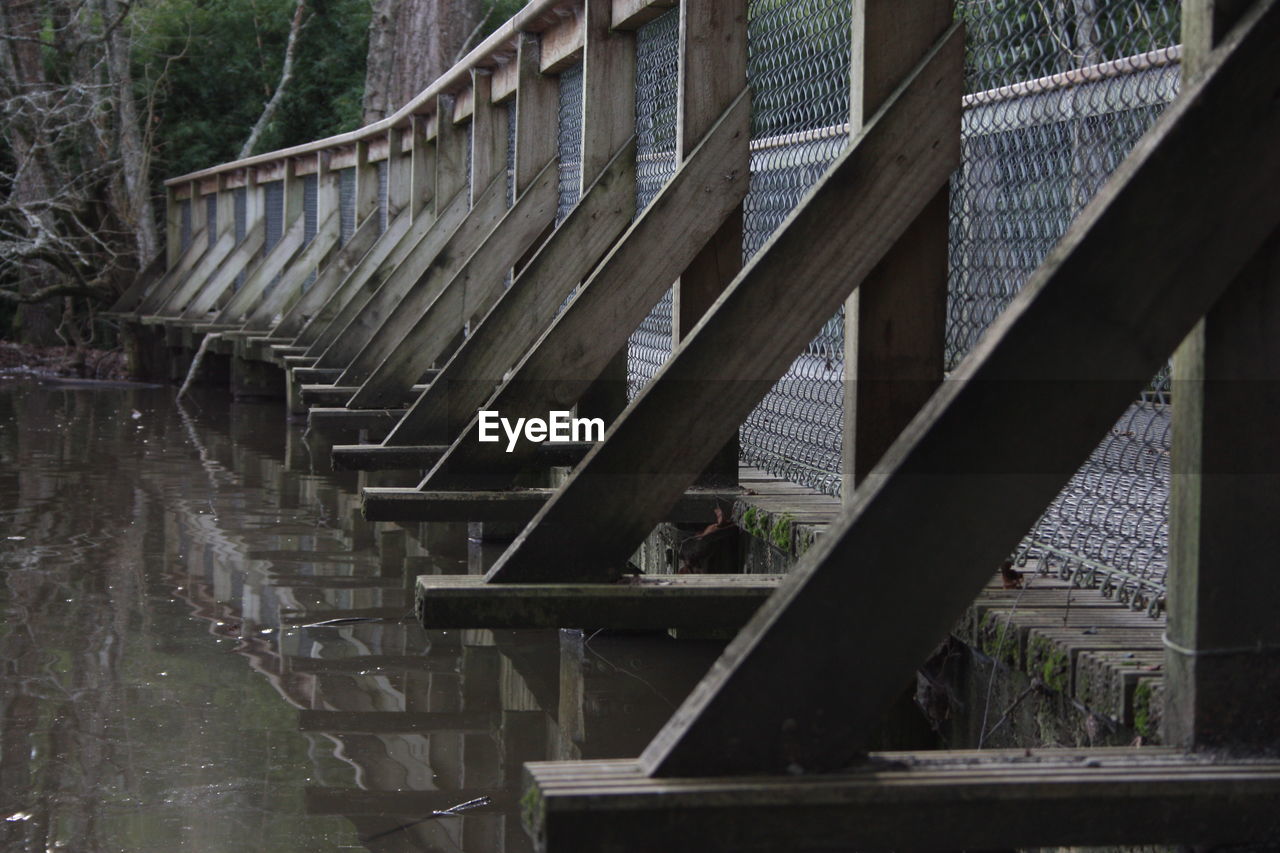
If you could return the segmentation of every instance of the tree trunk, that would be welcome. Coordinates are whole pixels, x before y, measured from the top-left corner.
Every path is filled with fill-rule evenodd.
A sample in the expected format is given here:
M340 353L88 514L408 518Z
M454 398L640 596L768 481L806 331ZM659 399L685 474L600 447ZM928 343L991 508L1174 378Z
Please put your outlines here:
M376 0L371 18L363 116L365 124L375 122L395 112L451 67L457 54L482 19L489 5L481 0Z

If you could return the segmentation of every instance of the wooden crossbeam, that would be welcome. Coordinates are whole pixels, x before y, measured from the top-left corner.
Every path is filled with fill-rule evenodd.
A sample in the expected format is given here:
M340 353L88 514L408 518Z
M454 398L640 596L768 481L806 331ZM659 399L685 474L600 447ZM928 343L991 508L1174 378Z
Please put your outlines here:
M181 314L181 318L205 320L207 314L234 284L236 277L257 263L259 254L265 241L265 225L262 220L258 220L196 295Z
M294 261L305 245L305 217L297 215L280 239L249 273L241 285L216 318L215 322L238 322L243 313L257 303Z
M743 626L777 586L782 575L712 574L640 576L620 584L492 584L479 575L420 575L417 580L417 613L424 627L433 628L531 628L604 627L621 630L709 629L716 628L737 629Z
M877 753L868 765L838 775L651 779L639 762L625 760L527 763L522 817L539 850L666 851L848 849L994 849L1145 844L1220 845L1280 840L1280 818L1273 805L1280 797L1280 762L1220 761L1157 749L1025 751Z
M368 216L357 230L357 237L366 229L374 235L372 245L337 286L325 301L302 318L295 318L294 323L302 323L293 341L306 345L311 355L319 357L345 325L414 246L430 232L436 220L431 216L412 217L406 209L390 220L385 231L379 233L379 216ZM465 212L465 199L457 197L442 211L455 217L454 226Z
M197 233L193 234L190 244L183 250L176 263L150 288L137 305L136 312L141 315L152 314L160 308L172 293L192 271L207 251L208 245L205 229L201 228Z
M511 378L500 387L488 405L506 417L545 417L549 410L568 408L588 389L674 280L745 197L749 178L749 95L744 91L722 115L698 146L600 264L578 294L520 362ZM423 482L439 489L508 484L516 472L536 461L532 443L518 442L512 453L478 441L479 417L471 411L467 424L446 456Z
M166 295L153 313L160 317L177 315L215 272L219 266L236 245L234 233L227 231L218 236L215 244L206 251L191 271L184 279L176 280L174 289Z
M372 409L356 410L339 407L312 406L308 413L308 426L321 434L366 429L388 429L403 416L404 409Z
M335 470L351 470L374 471L406 469L427 470L439 461L448 449L449 445L397 445L381 444L347 445L334 445L331 454ZM591 447L591 443L579 442L550 442L539 445L539 462L545 466L573 466L582 460Z
M138 272L130 286L104 314L108 316L126 316L132 313L153 289L158 286L167 274L165 267L166 261L165 252L159 252Z
M319 384L302 384L299 390L304 403L310 404L339 407L349 406L348 402L358 390L358 386L350 386ZM429 386L424 384L413 386L397 400L391 400L392 405L407 406Z
M272 329L272 335L292 340L299 334L310 319L324 307L347 278L369 253L381 235L377 217L369 217L363 222L318 275L310 288L291 306L286 310L278 325ZM246 324L246 328L262 330L269 328L270 316L255 310Z
M386 443L402 445L433 441L451 441L502 380L503 376L539 338L574 287L583 280L631 221L635 202L635 143L630 138L609 162L597 180L521 272L464 343L441 369L441 379L425 392L387 438Z
M848 295L872 269L945 182L959 160L959 118L963 38L954 26L834 164L645 387L553 500L545 506L489 573L489 579L510 582L545 580L593 580L619 570L678 496L700 473ZM572 554L547 561L553 544L568 536L576 543ZM585 506L590 504L591 530L581 523Z
M446 289L471 256L483 246L500 223L507 219L506 179L503 173L493 179L462 222L437 253L428 259L418 275L394 273L383 289L397 297L393 301L382 297L382 290L343 332L343 339L362 342L348 363L340 384L362 384ZM542 208L546 198L555 196L544 180L539 186L541 193L523 198L531 201L536 198L543 202L533 207ZM544 164L551 174L555 171L553 164ZM331 357L327 352L322 359L328 364ZM402 291L395 288L397 282L403 285Z
M362 508L366 519L373 521L460 521L527 522L555 493L556 489L536 488L500 491L428 491L415 488L367 487L362 490ZM714 520L715 508L730 505L742 494L739 490L689 489L675 502L666 515L667 520L685 523L706 523ZM610 581L615 578L611 576L601 580Z
M469 318L485 315L502 291L506 275L555 221L558 198L558 159L550 160L450 280L415 320L410 307L402 306L394 316L395 322L384 327L344 375L358 374L365 357L376 364L348 405L356 408L381 406L401 397L419 375L445 353L450 343L461 334Z
M833 769L845 765L860 751L885 708L1052 499L1280 220L1280 194L1258 190L1280 184L1280 112L1274 97L1280 82L1274 47L1280 40L1280 2L1267 0L1213 53L1206 74L1190 82L1085 209L1002 316L884 456L843 517L800 562L641 757L647 771L656 776ZM906 612L886 612L884 601L911 602ZM911 535L903 535L902 519L915 519ZM1026 405L1030 387L1040 389L1034 406Z
M310 242L306 243L290 262L274 285L256 302L239 306L229 305L218 319L229 322L246 323L245 329L249 331L248 322L254 316L265 316L266 320L259 323L259 329L269 325L270 319L299 294L306 279L318 271L333 250L340 237L340 212L335 208L320 222Z
M469 214L470 202L464 187L455 193L442 206L435 218L423 217L411 221L406 212L402 235L398 241L389 243L389 251L375 268L362 270L359 278L353 275L343 295L347 296L338 312L312 340L308 354L320 357L324 366L345 368L367 338L369 327L376 328L386 314L391 311L404 293L430 265ZM366 310L371 313L362 321Z

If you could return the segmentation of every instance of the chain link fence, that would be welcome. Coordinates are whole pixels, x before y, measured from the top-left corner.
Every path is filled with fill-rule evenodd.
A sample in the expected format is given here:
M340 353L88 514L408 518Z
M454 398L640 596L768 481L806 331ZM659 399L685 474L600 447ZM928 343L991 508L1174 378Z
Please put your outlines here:
M1174 96L1179 83L1179 0L957 0L957 13L967 24L962 164L952 178L946 367L952 369L1011 300L1090 198ZM744 259L758 250L848 142L851 5L847 0L749 0L749 75L753 98L750 191L744 206ZM1167 556L1170 400L1167 374L1161 374L1123 416L1017 550L1018 562L1102 588L1128 604L1157 611L1163 599ZM835 315L741 428L742 460L772 473L833 495L840 495L844 316ZM675 171L676 94L678 77L678 12L674 10L644 25L637 33L636 117L638 144L637 211L643 210ZM655 374L672 350L670 292L629 339L628 376L631 396Z
M963 163L951 180L950 271L946 349L948 368L957 364L1005 308L1072 221L1176 93L1178 87L1180 2L1171 0L959 0L958 13L967 24L966 87L962 125ZM1029 533L1015 556L1018 563L1102 589L1125 603L1157 613L1163 603L1168 553L1168 499L1171 414L1168 375L1164 370L1124 414Z

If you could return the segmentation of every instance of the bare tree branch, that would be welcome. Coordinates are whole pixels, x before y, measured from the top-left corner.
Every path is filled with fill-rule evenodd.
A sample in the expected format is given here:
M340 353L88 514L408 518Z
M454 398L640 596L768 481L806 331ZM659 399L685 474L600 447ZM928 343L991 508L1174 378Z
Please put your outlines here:
M299 35L312 18L306 14L306 0L297 0L286 46L285 56L280 79L270 99L267 103L240 151L238 158L244 158L250 156L259 139L277 112L283 95L293 77L293 67Z

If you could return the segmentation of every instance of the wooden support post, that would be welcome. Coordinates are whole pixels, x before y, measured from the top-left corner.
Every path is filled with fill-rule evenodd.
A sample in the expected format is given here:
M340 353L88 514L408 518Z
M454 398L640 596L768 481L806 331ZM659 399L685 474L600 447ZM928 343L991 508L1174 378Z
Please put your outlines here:
M509 582L543 580L604 580L617 573L660 520L673 499L696 478L803 349L946 180L959 160L962 36L953 30L927 57L853 147L844 152L810 192L805 205L795 212L717 301L715 308L681 345L550 503L545 507L489 573L491 579ZM576 543L571 555L553 545L566 536ZM553 547L559 552L553 562L545 559Z
M593 184L619 148L635 132L635 34L631 32L612 30L613 9L611 0L587 0L584 5L583 96L580 197ZM578 401L578 416L602 418L606 424L611 423L625 407L627 400L627 348L625 344L601 372L600 376ZM693 138L695 144L723 110L727 102L711 116L706 128L700 128Z
M388 155L387 160L388 190L388 220L394 219L396 215L410 205L413 182L412 155L404 155L403 150L405 139L412 136L412 126L403 128L393 128L388 131Z
M678 117L676 131L678 156L684 158L727 104L747 83L747 0L713 3L682 1L680 5ZM682 273L674 288L672 328L673 349L683 341L742 268L743 244L743 209L740 204ZM701 483L727 485L736 483L738 464L738 437L736 431L702 474Z
M186 249L182 243L182 202L177 199L177 186L168 186L166 190L166 244L167 270L174 270Z
M1280 422L1280 230L1276 230L1181 346L1173 359L1173 436L1166 666L1165 739L1173 744L1238 752L1275 751L1280 743L1280 621L1280 575L1273 569L1280 545L1280 448L1274 430ZM1183 81L1195 80L1209 63L1211 51L1243 16L1249 4L1238 0L1188 0L1184 7Z
M830 770L856 761L886 707L1089 453L1280 222L1280 195L1257 189L1280 184L1280 114L1275 101L1280 79L1273 46L1280 41L1280 1L1260 3L1213 55L1206 75L1189 83L1079 216L1040 269L889 450L844 516L799 563L645 752L641 761L649 775L670 776ZM875 139L875 128L895 110L877 117L853 150L855 156ZM1026 388L1054 388L1027 406ZM918 521L911 535L903 535L901 520L908 515ZM947 103L953 94L945 86L931 94ZM901 228L911 219L899 210Z
M749 96L744 91L656 197L599 265L577 295L493 397L490 406L508 417L544 417L549 410L573 406L626 341L627 337L746 194L748 179L748 149ZM442 488L504 487L536 457L533 444L518 441L512 453L478 441L478 414L473 410L467 413L468 423L447 454L423 483Z
M456 193L467 188L467 136L464 128L457 127L452 120L455 98L449 95L440 95L435 98L436 105L435 180L435 210L438 217Z
M410 208L410 220L416 220L423 215L433 215L434 209L430 205L435 195L436 166L435 161L435 143L428 138L431 116L413 115L411 129L412 136Z
M520 33L517 44L515 154L515 192L517 196L524 193L543 165L556 157L558 90L556 78L540 73L540 43L538 34Z
M379 184L377 166L369 160L369 143L365 140L360 140L356 142L355 173L355 212L357 224L361 224L368 218L377 216L378 208Z
M505 105L493 104L491 98L492 72L482 69L472 69L471 74L473 103L471 134L471 200L474 207L488 185L495 179L505 175L507 164L508 112Z
M949 189L945 184L899 241L845 304L844 413L842 441L843 498L850 502L855 489L942 380L947 296ZM953 20L953 0L924 0L904 6L893 0L856 0L853 7L850 126L855 134L881 106L924 52Z

